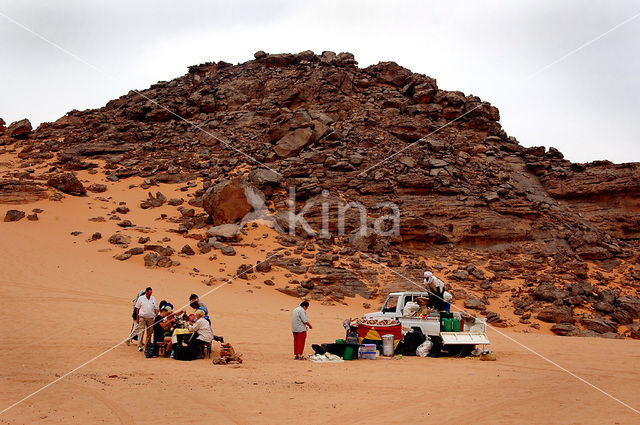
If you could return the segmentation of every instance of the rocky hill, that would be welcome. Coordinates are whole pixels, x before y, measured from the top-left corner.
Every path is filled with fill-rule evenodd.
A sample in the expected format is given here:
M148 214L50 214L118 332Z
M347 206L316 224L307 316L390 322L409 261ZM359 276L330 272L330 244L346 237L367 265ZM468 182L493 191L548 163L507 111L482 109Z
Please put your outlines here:
M295 249L293 257L277 256L270 264L301 272L284 291L296 296L338 300L346 296L382 297L390 290L414 286L428 265L451 285L453 294L466 308L482 311L494 325L509 326L508 314L536 328L538 321L554 323L554 333L571 335L640 336L640 164L570 163L556 148L525 148L501 129L498 109L475 96L439 89L434 78L412 72L390 61L360 69L350 53L255 54L255 60L234 66L223 61L190 67L187 75L114 99L98 110L72 111L54 123L44 123L34 131L27 120L0 127L0 149L18 154L22 167L0 177L0 202L17 203L53 196L47 186L80 196L86 190L67 173L87 169L113 182L137 176L147 179L145 186L179 183L195 190L189 202L196 212L176 214L176 231L186 236L200 233L199 252L223 248L227 229L211 227L236 223L263 203L283 231L288 229L290 190L295 187L296 212L302 211L314 234L299 226L294 234L283 233L280 242ZM358 202L366 211L367 231L359 235L360 210L348 208L342 222L337 213L349 202ZM139 206L149 209L168 200L152 195ZM379 272L360 263L364 258L391 272L382 279ZM48 165L47 175L34 175L33 166ZM331 219L323 223L323 207ZM249 200L247 188L258 197ZM370 229L387 231L382 237ZM400 232L391 232L396 221Z

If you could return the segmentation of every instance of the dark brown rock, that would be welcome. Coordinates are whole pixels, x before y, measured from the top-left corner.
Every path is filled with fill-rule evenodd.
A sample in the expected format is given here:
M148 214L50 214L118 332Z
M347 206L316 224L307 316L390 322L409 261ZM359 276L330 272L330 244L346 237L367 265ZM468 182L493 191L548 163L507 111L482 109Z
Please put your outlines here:
M190 256L195 255L195 252L191 246L187 244L186 246L185 244L181 250L182 253Z
M24 215L26 215L24 211L16 210L8 210L5 215L4 220L4 222L15 222L20 220L26 216Z
M76 196L81 196L86 194L86 190L83 185L78 179L75 174L71 173L64 173L66 174L55 175L49 178L47 182L48 185L57 189L63 192Z
M249 186L240 180L228 180L217 184L208 189L202 197L204 210L212 217L213 221L216 226L229 223L235 223L247 215L252 209L248 199L247 191L251 190Z
M585 328L601 334L610 332L617 333L617 324L610 320L604 318L600 316L595 316L593 317L585 317L581 318L580 322Z
M106 192L107 188L107 186L103 184L93 183L95 184L91 184L87 189L88 191L97 193L101 193Z
M28 119L24 119L13 123L7 128L7 132L11 137L16 138L23 138L27 136L32 130L32 125Z
M109 237L109 243L117 245L126 246L131 242L131 237L128 236L120 233L117 233Z
M560 306L552 305L544 308L538 313L537 318L542 321L552 323L574 323L573 313L571 308L567 306Z
M472 296L473 297L469 297L464 300L464 304L465 308L479 310L483 310L487 307L486 306L481 300L477 298Z
M262 261L262 262L257 263L255 267L255 270L259 272L266 273L270 272L272 267L270 262L266 261Z

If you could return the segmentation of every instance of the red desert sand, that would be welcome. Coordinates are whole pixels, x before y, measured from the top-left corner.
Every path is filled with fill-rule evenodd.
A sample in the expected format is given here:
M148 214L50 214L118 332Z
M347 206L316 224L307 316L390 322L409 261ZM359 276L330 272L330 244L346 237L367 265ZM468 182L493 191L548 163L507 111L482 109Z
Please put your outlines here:
M7 409L0 416L0 423L170 423L263 424L309 423L398 424L630 424L639 422L640 396L640 341L553 336L544 328L537 334L524 333L518 328L490 330L491 348L498 353L496 363L462 358L409 358L324 364L293 360L289 314L299 301L263 284L263 280L235 279L225 284L241 263L259 261L274 247L271 228L250 229L248 241L267 233L270 237L256 247L240 247L236 257L178 257L181 265L170 270L145 268L140 255L119 263L112 256L121 252L106 240L117 228L113 222L92 222L87 219L105 214L124 200L132 209L126 218L139 226L153 227L151 234L122 230L135 237L148 235L154 241L169 235L180 247L185 243L179 235L166 233L165 222L156 220L163 209L141 210L136 206L146 195L142 189L128 190L129 179L126 183L110 183L107 193L80 198L68 196L60 202L46 200L18 206L22 209L42 208L38 221L0 222L0 291L4 316L2 331L0 409ZM158 301L165 298L180 307L194 291L208 305L216 334L221 335L245 356L243 365L213 366L210 360L183 362L163 358L147 359L135 347L122 344L131 327L131 298L142 288L151 285ZM307 354L311 343L329 342L343 336L342 320L365 313L361 299L352 299L345 305L324 305L313 301L307 313L314 326L307 337ZM282 286L284 272L275 269L266 275ZM204 285L202 272L218 278L211 286ZM102 232L103 238L90 244L87 240L95 232ZM0 215L17 206L1 205ZM168 195L172 185L160 188ZM86 182L89 175L78 174Z

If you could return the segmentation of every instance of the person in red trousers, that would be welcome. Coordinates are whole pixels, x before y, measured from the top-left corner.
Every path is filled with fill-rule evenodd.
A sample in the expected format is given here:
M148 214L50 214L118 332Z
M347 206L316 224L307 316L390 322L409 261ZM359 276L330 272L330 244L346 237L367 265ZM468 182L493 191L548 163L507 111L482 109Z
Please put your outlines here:
M292 313L292 326L295 360L304 360L304 355L303 355L307 331L307 327L312 330L312 326L307 319L306 311L309 306L309 301L303 301L300 306L294 309Z

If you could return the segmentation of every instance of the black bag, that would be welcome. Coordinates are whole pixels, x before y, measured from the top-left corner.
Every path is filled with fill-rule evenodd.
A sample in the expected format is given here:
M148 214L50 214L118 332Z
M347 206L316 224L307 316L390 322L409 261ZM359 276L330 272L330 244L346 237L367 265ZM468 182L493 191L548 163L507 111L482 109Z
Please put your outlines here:
M176 360L189 361L194 360L195 356L192 349L188 346L184 346L181 342L177 344L173 345L174 357Z
M403 355L410 356L416 356L416 350L426 339L422 332L410 331L404 336L403 343Z
M153 357L158 355L158 349L157 345L153 342L150 342L146 345L144 353L146 358L153 358Z

